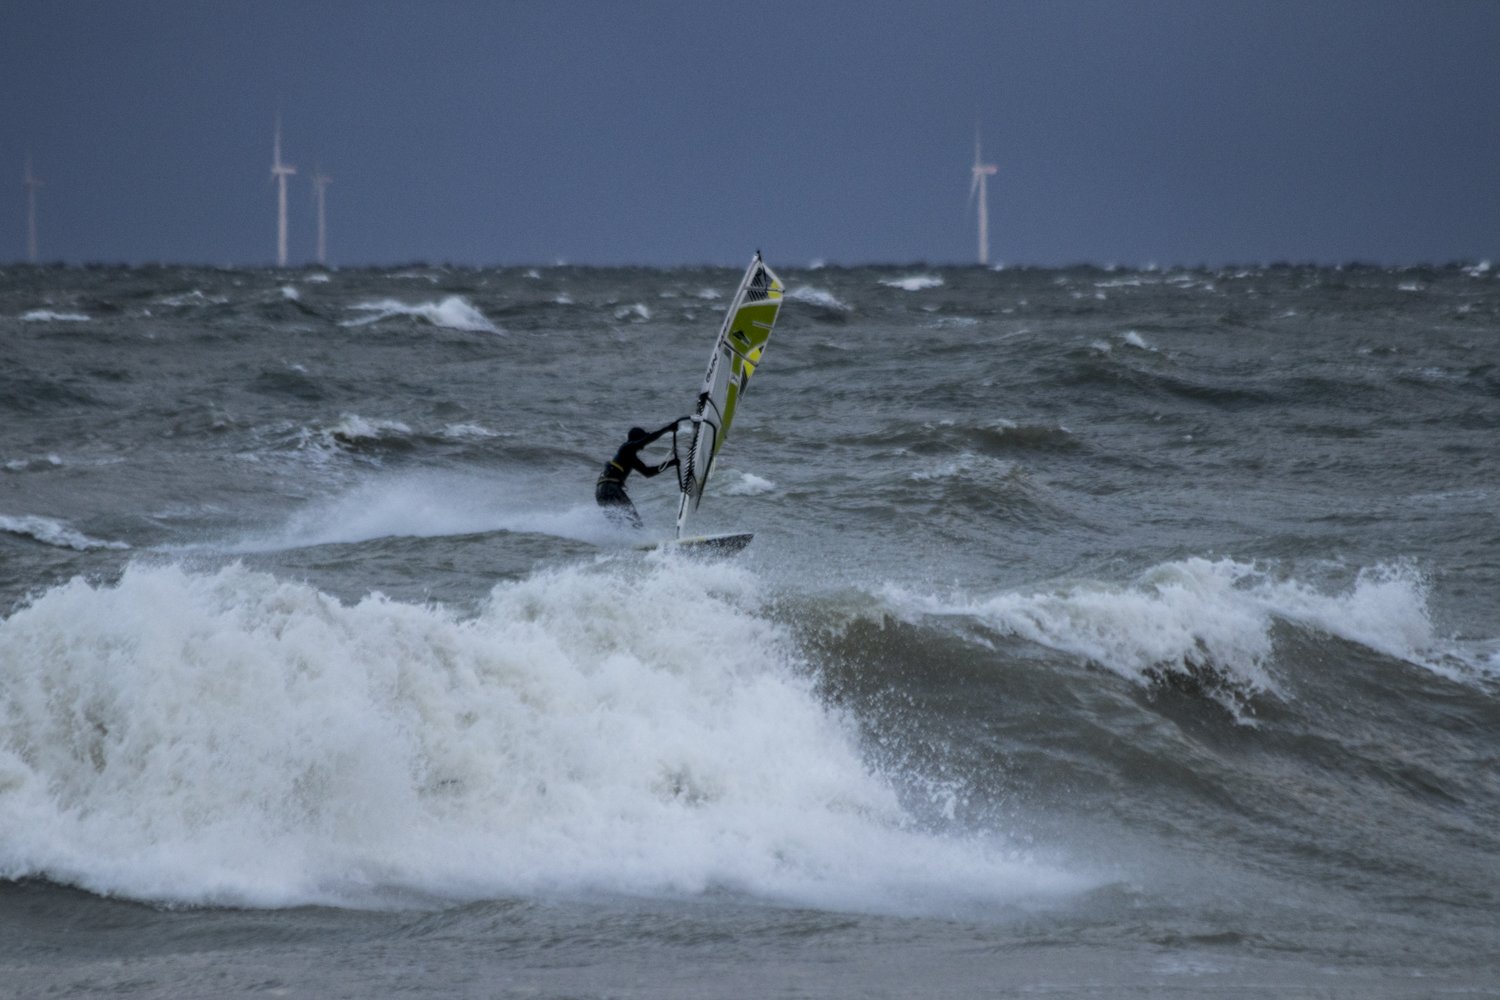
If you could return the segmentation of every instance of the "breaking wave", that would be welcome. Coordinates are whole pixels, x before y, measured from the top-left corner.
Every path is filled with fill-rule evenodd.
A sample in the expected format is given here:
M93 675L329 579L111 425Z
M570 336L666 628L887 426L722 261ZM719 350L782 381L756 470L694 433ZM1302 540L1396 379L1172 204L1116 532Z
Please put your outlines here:
M0 710L0 878L43 876L99 892L174 903L379 905L393 897L492 898L498 893L588 890L671 895L725 889L809 905L907 912L954 901L1052 897L1086 888L1086 880L1029 859L1002 839L947 836L917 829L886 779L863 761L851 723L817 698L809 672L781 627L759 614L759 586L753 575L687 560L663 560L635 566L575 567L497 586L474 618L372 596L348 606L312 587L233 565L212 573L134 564L111 586L76 580L52 589L0 625Z

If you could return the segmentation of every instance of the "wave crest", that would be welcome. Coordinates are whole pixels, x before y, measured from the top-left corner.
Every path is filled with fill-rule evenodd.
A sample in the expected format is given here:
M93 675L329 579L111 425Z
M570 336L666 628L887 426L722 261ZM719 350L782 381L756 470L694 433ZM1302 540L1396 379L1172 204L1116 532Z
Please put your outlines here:
M503 332L466 299L460 296L450 296L438 302L408 304L392 298L356 304L350 308L370 314L356 319L343 321L340 325L346 327L361 327L399 316L412 317L439 327L471 332L499 333Z
M1293 579L1280 579L1264 569L1237 561L1194 558L1155 566L1129 584L1077 583L1044 592L945 597L888 587L882 596L902 617L965 616L1000 634L1016 636L1044 647L1078 656L1137 684L1169 683L1205 692L1242 716L1256 696L1284 694L1273 668L1273 623L1279 620L1323 631L1398 659L1431 668L1441 660L1428 611L1426 582L1409 566L1383 566L1361 571L1347 590L1329 594Z
M45 545L82 551L102 549L129 549L129 545L123 542L102 540L91 537L71 527L62 521L34 515L18 516L0 516L0 532L8 533L30 538Z

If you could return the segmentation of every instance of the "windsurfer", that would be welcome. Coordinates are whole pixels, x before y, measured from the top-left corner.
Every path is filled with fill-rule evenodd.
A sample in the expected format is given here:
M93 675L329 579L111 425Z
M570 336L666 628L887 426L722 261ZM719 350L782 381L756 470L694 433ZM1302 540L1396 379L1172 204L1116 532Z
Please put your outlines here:
M625 481L632 470L650 478L679 463L675 456L657 465L646 465L639 456L641 450L690 417L677 419L657 430L649 433L639 427L630 428L627 438L604 468L596 484L595 499L608 518L616 524L640 529L643 525L640 517L624 488Z

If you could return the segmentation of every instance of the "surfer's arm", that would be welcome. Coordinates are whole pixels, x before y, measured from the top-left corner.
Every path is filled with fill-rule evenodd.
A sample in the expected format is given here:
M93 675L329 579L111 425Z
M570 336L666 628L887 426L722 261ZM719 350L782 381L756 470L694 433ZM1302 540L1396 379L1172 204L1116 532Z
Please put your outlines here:
M657 465L649 466L639 459L638 451L656 440L669 431L673 430L685 417L670 423L638 440L635 445L636 453L632 454L630 463L633 470L638 472L646 478L651 478L679 462L675 455L671 458Z
M679 418L648 434L642 442L643 446L655 441L668 432L672 430L681 422L690 418Z
M638 457L633 461L633 468L647 478L654 477L669 468L678 463L678 459L675 456L659 464L653 466L649 466L640 461Z

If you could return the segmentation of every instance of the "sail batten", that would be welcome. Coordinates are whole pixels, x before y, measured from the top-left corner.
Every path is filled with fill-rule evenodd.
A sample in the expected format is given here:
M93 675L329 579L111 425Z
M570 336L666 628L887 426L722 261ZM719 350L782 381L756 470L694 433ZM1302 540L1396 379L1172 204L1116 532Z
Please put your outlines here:
M760 363L778 315L785 286L757 253L748 267L727 312L714 346L692 418L692 432L687 454L679 457L679 483L681 491L677 521L677 536L681 538L687 522L698 507L717 456L727 436L739 402Z

